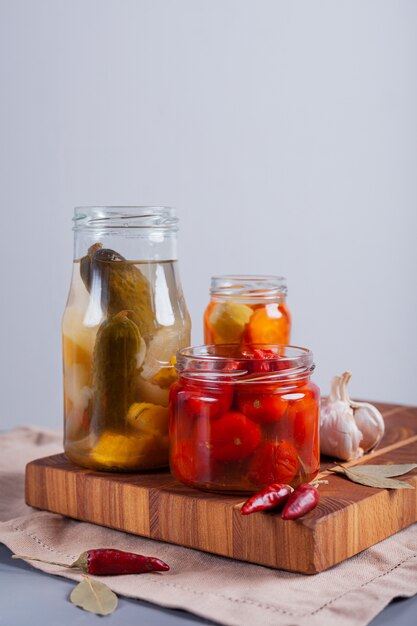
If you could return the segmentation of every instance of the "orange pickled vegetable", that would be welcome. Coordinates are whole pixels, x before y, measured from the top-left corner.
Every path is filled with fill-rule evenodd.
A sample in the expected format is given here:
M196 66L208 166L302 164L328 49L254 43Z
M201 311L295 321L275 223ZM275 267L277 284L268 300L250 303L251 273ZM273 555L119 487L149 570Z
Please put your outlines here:
M250 319L245 331L243 339L245 343L258 344L285 344L289 343L290 326L290 316L287 307L283 304L278 304L274 303L261 308L256 309Z

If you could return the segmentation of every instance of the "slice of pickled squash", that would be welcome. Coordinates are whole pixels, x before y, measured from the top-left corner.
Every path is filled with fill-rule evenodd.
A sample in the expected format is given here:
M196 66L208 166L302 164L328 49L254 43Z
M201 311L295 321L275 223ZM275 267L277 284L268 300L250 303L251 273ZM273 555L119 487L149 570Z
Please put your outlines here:
M218 336L218 339L225 343L235 343L240 342L245 327L253 313L252 308L245 304L229 302L223 302L215 305L209 319L210 324Z
M159 446L158 438L154 435L127 436L115 432L107 431L102 434L97 443L90 453L90 458L92 462L102 467L128 470L151 467L155 467L155 454L159 454Z
M75 364L83 365L90 368L93 350L98 327L88 327L83 324L84 312L74 307L68 307L65 312L62 325L63 339L63 350L64 364L68 368Z
M144 403L133 403L130 407L127 416L127 422L139 432L147 434L166 435L168 431L168 408L158 405L142 402Z

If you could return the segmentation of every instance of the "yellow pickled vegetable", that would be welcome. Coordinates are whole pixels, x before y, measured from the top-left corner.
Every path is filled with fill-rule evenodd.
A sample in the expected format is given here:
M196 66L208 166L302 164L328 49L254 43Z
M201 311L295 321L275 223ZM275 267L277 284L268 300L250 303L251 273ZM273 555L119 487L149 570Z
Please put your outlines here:
M152 382L163 388L168 388L175 382L177 378L175 366L176 361L176 357L172 356L168 364L162 367L152 378Z
M129 436L109 431L102 433L97 443L90 453L90 460L102 467L132 470L154 466L160 465L159 459L155 462L155 456L160 457L160 444L157 437L153 434L133 436Z
M245 304L228 302L218 304L214 307L209 319L211 325L218 336L218 339L226 343L234 343L239 342L243 333L245 327L253 313L252 308Z
M127 422L141 433L159 436L162 440L163 436L167 434L168 428L168 409L169 408L149 403L135 403L130 406L127 416Z

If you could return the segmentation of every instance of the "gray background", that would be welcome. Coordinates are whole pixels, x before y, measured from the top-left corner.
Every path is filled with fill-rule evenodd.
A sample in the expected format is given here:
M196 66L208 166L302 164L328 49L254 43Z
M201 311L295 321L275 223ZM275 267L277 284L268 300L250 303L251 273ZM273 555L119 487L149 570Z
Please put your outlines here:
M60 320L68 290L72 258L71 209L78 204L167 204L177 206L182 224L180 253L183 284L194 323L193 342L202 341L201 318L212 273L275 273L287 275L294 321L293 342L313 348L318 365L316 379L326 392L330 377L349 367L354 373L350 391L358 397L417 404L416 296L417 102L417 3L413 0L286 1L206 0L0 0L0 122L1 290L1 427L27 423L61 426Z

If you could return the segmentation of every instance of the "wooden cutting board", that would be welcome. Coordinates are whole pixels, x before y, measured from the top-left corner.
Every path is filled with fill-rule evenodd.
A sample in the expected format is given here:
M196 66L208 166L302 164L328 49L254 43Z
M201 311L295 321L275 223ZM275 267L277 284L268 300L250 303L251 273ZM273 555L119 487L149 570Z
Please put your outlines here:
M100 473L76 467L61 454L30 462L26 469L26 502L31 506L143 536L271 567L310 574L322 571L352 556L417 521L417 491L411 489L397 490L382 490L358 485L326 470L334 463L323 458L320 477L328 479L328 484L320 486L321 497L319 507L298 521L284 522L278 513L259 513L242 517L240 510L243 500L241 496L224 496L196 491L178 483L169 473L133 474ZM386 420L386 433L378 450L358 461L349 464L417 462L417 407L378 404ZM417 487L417 469L400 478Z

